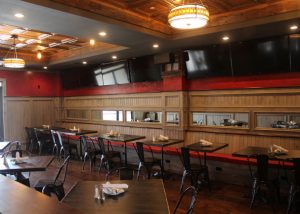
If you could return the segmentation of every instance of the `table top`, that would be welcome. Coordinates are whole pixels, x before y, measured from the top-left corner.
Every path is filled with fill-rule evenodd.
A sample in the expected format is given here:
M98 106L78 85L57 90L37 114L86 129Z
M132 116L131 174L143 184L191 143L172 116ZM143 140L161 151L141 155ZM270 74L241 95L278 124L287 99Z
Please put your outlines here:
M144 136L133 135L121 134L117 136L111 136L108 134L100 134L99 137L106 140L118 142L129 142L137 140L143 139L146 137Z
M81 212L73 208L72 208L65 204L60 203L55 199L47 196L37 191L17 182L10 179L4 176L0 175L0 213L7 214L22 214L26 213L35 214L54 214L52 213L59 214L71 213L74 214L80 214Z
M195 143L185 146L187 147L191 150L193 151L200 152L214 152L224 148L228 146L228 144L224 143L213 143L212 145L208 146L204 146L199 142Z
M4 164L4 158L0 158L0 173L9 173L22 172L41 171L45 171L54 158L54 156L32 156L25 160L24 159L24 163L16 164L14 164L11 162L9 157L7 157L7 165Z
M74 208L75 208L88 214L100 213L119 214L119 213L126 214L138 213L141 214L145 213L150 214L166 214L170 213L164 187L162 180L154 179L152 180L135 181L129 180L115 181L111 181L111 183L125 183L129 185L129 188L122 194L118 196L110 197L106 196L106 200L102 203L99 201L94 199L95 185L98 184L104 183L100 181L83 181L78 183L64 199L63 202Z
M140 142L146 145L152 146L165 147L172 145L178 144L183 142L185 140L175 139L170 139L167 141L162 141L156 140L157 141L148 140L142 141Z
M80 129L79 131L67 129L62 129L64 130L59 130L59 132L60 132L67 135L75 135L77 136L89 134L95 134L99 132L95 130L88 130Z
M5 142L0 142L0 152L4 152L2 151L5 150L10 144L11 143L7 141Z
M238 157L249 157L255 155L261 154L268 155L270 159L285 160L287 160L295 158L300 158L300 150L289 150L287 154L283 154L277 155L273 153L270 153L270 149L267 147L263 147L249 146L239 151L233 153L232 155Z

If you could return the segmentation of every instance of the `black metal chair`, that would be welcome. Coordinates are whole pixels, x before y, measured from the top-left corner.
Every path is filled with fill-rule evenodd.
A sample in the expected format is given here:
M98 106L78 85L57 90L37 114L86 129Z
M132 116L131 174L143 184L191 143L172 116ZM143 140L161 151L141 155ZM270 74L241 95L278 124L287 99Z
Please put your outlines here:
M296 194L300 192L300 158L295 158L294 160L293 158L294 168L294 180L291 182L289 191L288 202L287 214L289 214L291 211L292 207L294 203Z
M50 134L49 136L49 132L45 132L44 130L39 130L41 129L34 128L34 132L37 140L38 148L38 154L41 155L46 149L48 154L48 150L47 149L51 147L52 144Z
M268 155L260 154L259 155L251 156L248 158L248 162L250 173L252 180L252 190L250 208L253 208L254 203L256 199L259 195L266 199L270 202L274 212L275 210L275 201L277 195L277 197L278 201L280 197L279 182L278 176L271 178L269 171L269 159ZM254 175L252 168L249 158L256 158L256 172ZM267 191L266 192L269 196L266 197L266 194L263 194L262 189L262 187L266 187Z
M136 142L136 146L135 144L134 147L137 153L139 159L139 163L137 175L137 179L139 179L140 173L142 169L146 169L148 179L152 178L151 177L151 174L154 166L158 166L160 168L160 172L162 169L161 164L161 160L159 159L155 159L151 147L149 146L151 153L151 157L145 157L144 150L144 144L140 142Z
M174 214L178 213L177 210L178 210L180 205L181 205L181 202L186 195L190 193L191 195L191 201L188 208L186 209L185 209L184 213L188 214L192 214L193 212L194 207L196 203L196 199L197 193L196 188L192 186L189 187L181 193L180 197L176 205L175 209L173 213ZM182 213L184 212L179 212Z
M182 147L181 150L181 157L179 153L179 155L183 164L184 168L180 189L180 192L182 192L185 180L187 176L190 176L191 180L191 185L198 189L200 183L207 183L209 187L209 189L211 189L210 184L209 174L208 167L202 164L200 155L197 153L198 154L199 164L191 164L190 161L190 149L186 147Z
M101 151L99 147L98 141L97 141L90 137L84 136L80 136L80 142L81 142L84 153L82 169L83 171L85 166L86 160L88 157L90 161L90 171L91 171L93 166L94 166L96 161L96 157L101 155Z
M27 150L31 152L31 154L34 150L36 146L37 148L37 140L35 134L35 132L33 128L25 127L25 129L27 136Z
M100 173L102 167L105 166L108 172L114 167L112 166L114 161L112 160L116 158L119 159L119 165L123 164L122 163L121 152L112 150L113 149L107 150L105 148L104 141L102 138L98 138L98 142L100 150L100 155L101 155L100 159L99 170Z
M129 167L120 167L110 171L106 174L105 181L108 181L110 177L116 174L118 174L119 181L120 180L133 180L134 176L134 169Z
M39 180L35 187L36 190L42 192L47 195L51 196L51 193L53 193L57 196L58 200L61 200L65 195L64 187L64 183L66 178L68 167L69 162L70 158L70 154L64 161L62 165L60 166L58 171L54 179L52 180Z
M51 130L51 134L53 145L52 154L56 156L58 155L59 146L57 141L58 141L56 133L54 130Z

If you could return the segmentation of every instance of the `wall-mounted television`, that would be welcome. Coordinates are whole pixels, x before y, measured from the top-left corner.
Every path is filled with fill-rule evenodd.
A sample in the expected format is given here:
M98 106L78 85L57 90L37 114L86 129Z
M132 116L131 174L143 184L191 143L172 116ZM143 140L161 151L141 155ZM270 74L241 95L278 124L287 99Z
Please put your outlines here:
M130 76L131 82L141 82L154 81L158 81L162 80L162 75L161 77L162 71L162 65L158 64L154 64L154 59L153 55L148 55L150 56L145 56L136 58L129 61L130 65Z
M289 65L289 43L288 36L278 36L280 37L275 37L248 41L235 43L231 44L232 62L233 68L233 72L235 76L273 73L288 72L290 70Z
M61 71L61 77L62 85L64 89L73 89L77 88L90 87L97 86L96 79L94 74L94 70L98 69L97 68L96 66L77 66L79 67L66 69Z
M200 48L192 50L187 50L188 55L188 59L186 63L187 78L190 79L206 77L219 76L231 76L232 74L231 66L230 61L230 49L228 45L210 45L212 46L207 46Z
M107 85L125 84L130 82L128 62L126 61L118 61L120 62L105 63L101 64L100 68L94 70L94 73L96 80L98 86Z
M294 35L290 35L290 45L291 63L291 71L294 72L300 72L300 34L292 34Z

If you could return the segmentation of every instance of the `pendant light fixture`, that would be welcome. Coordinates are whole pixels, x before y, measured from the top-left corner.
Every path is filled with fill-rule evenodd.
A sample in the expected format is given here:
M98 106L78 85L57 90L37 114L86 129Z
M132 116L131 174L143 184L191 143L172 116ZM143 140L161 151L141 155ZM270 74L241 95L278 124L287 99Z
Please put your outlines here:
M17 53L15 39L19 38L18 37L17 35L12 35L11 38L13 38L13 46L7 53L3 61L4 67L11 68L24 68L25 66L25 61L23 59L19 58L18 59ZM12 57L8 57L11 50L12 48L13 50Z
M174 28L179 29L196 29L204 27L207 23L209 19L209 11L203 4L201 0L201 4L193 3L189 3L187 4L183 1L182 5L176 7L171 10L168 16L168 21L170 25Z

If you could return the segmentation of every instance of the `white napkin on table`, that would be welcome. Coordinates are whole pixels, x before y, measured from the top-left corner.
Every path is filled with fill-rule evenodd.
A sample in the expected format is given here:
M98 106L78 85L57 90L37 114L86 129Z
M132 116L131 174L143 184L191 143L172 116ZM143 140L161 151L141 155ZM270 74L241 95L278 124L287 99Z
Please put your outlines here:
M288 150L282 147L275 144L273 144L274 152L277 153L275 152L280 153L287 153L288 151Z
M103 188L107 188L122 189L128 189L128 184L118 184L104 183L106 184L102 184Z
M168 136L160 135L159 136L159 140L162 141L168 141L169 139L169 137Z
M203 146L211 146L213 143L203 139L200 140L200 141Z

